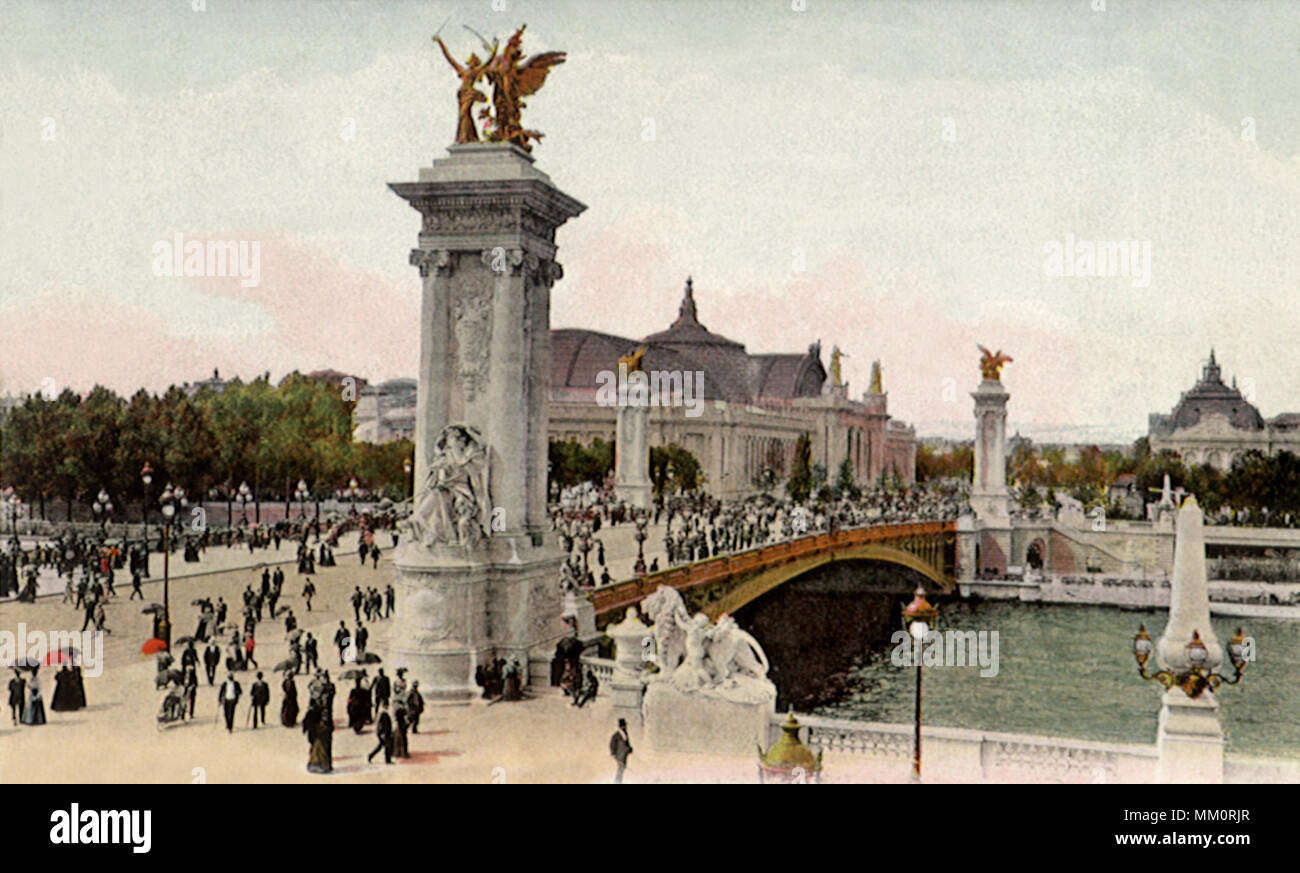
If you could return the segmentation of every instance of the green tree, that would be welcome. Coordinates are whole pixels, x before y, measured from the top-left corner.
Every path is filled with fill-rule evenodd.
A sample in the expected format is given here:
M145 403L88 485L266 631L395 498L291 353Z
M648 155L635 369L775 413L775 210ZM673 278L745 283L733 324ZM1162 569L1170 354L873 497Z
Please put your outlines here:
M855 471L850 458L846 456L840 466L835 487L835 496L840 497L857 498L859 491L855 479Z
M677 493L688 493L700 487L704 480L702 468L695 456L687 450L675 443L664 446L651 448L649 457L650 477L655 497Z

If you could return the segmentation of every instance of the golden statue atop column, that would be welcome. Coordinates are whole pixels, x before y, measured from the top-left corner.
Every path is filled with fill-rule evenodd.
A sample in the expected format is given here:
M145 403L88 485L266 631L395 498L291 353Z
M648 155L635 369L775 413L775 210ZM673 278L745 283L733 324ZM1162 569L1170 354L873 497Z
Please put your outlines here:
M522 98L535 94L542 86L551 68L565 62L566 52L545 52L533 55L524 62L520 44L526 24L519 28L501 48L495 41L490 45L483 39L483 47L489 54L487 61L480 60L477 54L471 54L463 65L456 62L440 37L434 36L448 62L462 81L457 93L458 109L457 144L479 142L479 136L473 116L474 105L489 100L477 87L479 80L485 78L492 87L491 110L481 109L478 117L484 121L484 138L492 142L510 142L531 153L531 141L542 139L543 133L522 127L521 111L527 105Z

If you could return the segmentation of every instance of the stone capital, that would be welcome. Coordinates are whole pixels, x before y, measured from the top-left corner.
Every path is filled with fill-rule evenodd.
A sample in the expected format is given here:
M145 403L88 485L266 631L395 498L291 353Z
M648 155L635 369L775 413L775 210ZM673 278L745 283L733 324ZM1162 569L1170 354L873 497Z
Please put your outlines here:
M450 252L444 249L436 250L426 250L417 248L410 251L409 258L409 264L418 267L421 277L427 277L433 270L450 272L452 261Z

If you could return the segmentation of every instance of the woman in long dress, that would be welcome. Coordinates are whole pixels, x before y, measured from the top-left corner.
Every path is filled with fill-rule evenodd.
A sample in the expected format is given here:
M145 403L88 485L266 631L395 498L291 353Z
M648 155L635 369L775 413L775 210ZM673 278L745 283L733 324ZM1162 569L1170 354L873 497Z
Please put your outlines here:
M282 685L284 696L281 712L282 725L286 727L294 727L297 721L299 709L296 685L292 674L287 674Z
M82 670L80 666L73 665L70 670L69 682L71 689L71 693L73 705L73 709L81 709L87 706Z
M59 712L72 711L78 708L75 703L71 671L65 664L55 675L55 687L51 699L50 709Z
M22 722L26 725L33 726L44 725L46 721L44 705L36 668L28 684L28 699L23 713Z
M346 708L348 719L348 726L353 729L355 733L360 734L368 721L370 709L369 702L369 690L363 687L363 679L358 675L355 685L349 692Z
M319 702L313 701L304 716L302 723L302 728L310 743L309 760L307 766L308 772L319 773L328 773L332 771L332 761L330 742L333 729L332 721Z

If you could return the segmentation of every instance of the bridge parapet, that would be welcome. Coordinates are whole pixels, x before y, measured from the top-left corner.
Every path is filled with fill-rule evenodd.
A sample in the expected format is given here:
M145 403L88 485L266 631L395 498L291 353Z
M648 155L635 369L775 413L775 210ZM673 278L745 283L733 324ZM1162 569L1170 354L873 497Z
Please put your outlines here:
M850 528L784 541L739 552L716 556L688 565L670 568L653 574L596 589L588 595L598 618L607 618L615 611L633 605L663 584L684 591L746 576L820 555L872 544L893 545L921 556L919 560L932 569L931 575L941 578L950 587L953 574L956 526L953 521L941 522L916 522Z

